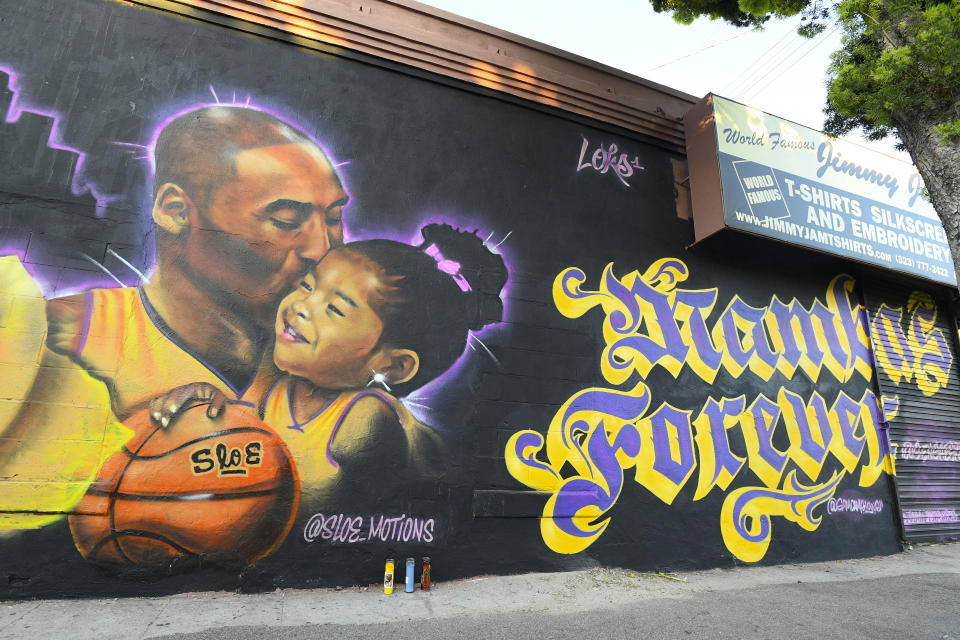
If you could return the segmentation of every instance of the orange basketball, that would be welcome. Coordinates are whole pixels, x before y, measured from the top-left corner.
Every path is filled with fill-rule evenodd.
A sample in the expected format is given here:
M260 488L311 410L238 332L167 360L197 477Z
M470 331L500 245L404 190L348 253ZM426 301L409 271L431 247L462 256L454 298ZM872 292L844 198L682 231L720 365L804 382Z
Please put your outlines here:
M251 412L238 405L227 405L219 417L211 419L206 416L206 403L184 410L166 430L151 424L148 410L140 411L124 423L136 433L120 452L107 460L69 521L74 540L81 554L92 562L124 568L158 568L189 563L247 565L273 552L281 544L293 523L299 500L299 481L293 461L281 438Z

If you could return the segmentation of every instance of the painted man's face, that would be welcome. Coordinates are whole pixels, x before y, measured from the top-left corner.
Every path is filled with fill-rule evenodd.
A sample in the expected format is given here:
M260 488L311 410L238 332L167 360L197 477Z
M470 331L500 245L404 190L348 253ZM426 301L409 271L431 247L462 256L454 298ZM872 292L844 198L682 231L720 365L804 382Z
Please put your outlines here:
M318 148L305 144L286 144L245 150L237 154L235 176L215 192L193 223L185 256L196 277L218 292L244 298L271 318L278 302L304 272L318 262L330 248L343 243L343 208L348 198L330 162Z

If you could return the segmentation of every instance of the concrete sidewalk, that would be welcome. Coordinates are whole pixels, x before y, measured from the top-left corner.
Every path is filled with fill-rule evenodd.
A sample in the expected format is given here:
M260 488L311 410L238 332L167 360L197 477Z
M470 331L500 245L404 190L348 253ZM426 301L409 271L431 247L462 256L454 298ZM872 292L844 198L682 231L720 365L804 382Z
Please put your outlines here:
M593 611L659 599L689 598L707 592L730 592L772 585L854 582L923 574L960 574L960 543L921 546L893 556L798 565L720 569L672 574L649 574L620 569L595 569L566 573L477 578L437 585L429 592L403 593L402 587L389 597L376 587L342 590L280 591L266 594L196 593L157 598L30 601L0 604L0 637L9 640L45 638L69 638L79 640L137 639L216 630L218 637L230 637L230 628L291 628L312 625L362 625L402 621L533 612L575 613Z

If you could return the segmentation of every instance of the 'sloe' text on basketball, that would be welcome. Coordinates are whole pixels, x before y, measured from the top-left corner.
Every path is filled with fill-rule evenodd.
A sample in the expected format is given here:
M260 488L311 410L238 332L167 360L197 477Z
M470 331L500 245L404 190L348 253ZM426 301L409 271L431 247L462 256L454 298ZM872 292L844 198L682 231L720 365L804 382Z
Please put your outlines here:
M192 452L190 459L193 464L192 469L193 474L200 475L216 470L218 477L231 475L244 476L248 473L248 467L259 466L261 462L262 443L258 441L246 443L243 449L231 447L219 442L214 449L208 447L200 448Z

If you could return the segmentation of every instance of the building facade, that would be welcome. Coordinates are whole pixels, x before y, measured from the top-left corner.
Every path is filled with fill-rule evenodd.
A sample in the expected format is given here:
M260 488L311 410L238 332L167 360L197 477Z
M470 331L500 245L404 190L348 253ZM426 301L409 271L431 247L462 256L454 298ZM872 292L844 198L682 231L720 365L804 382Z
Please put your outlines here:
M895 553L901 541L945 539L960 530L955 287L724 227L702 237L695 230L709 204L691 197L691 170L698 162L683 121L700 99L405 0L277 2L45 0L27 4L5 2L0 43L0 283L0 430L0 546L7 598L370 584L379 581L387 558L431 557L434 579L608 565L650 570L807 561Z

